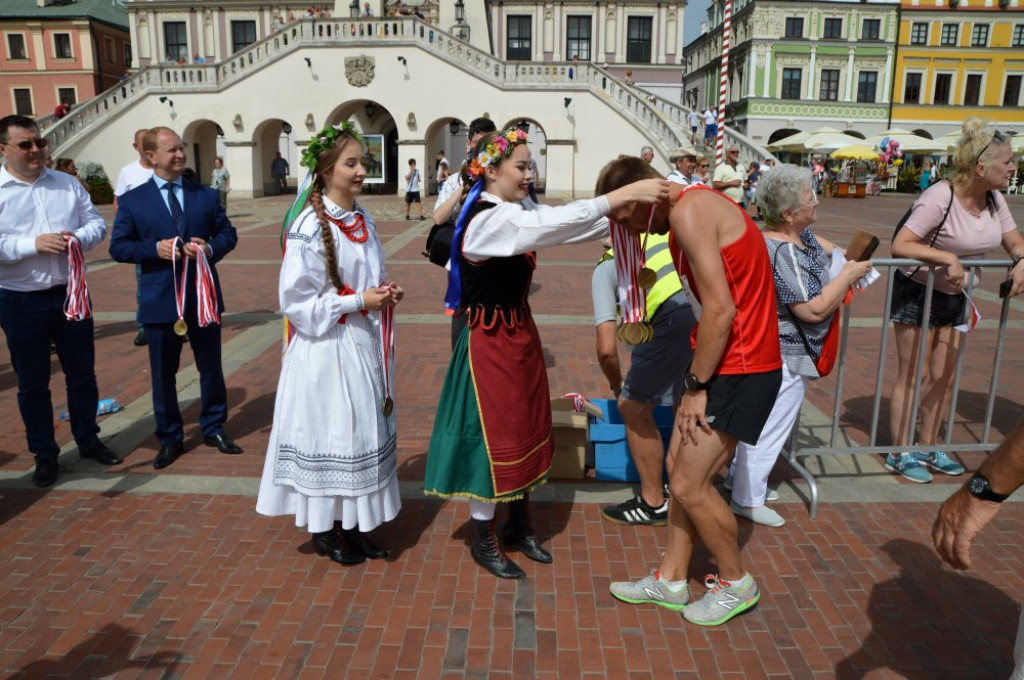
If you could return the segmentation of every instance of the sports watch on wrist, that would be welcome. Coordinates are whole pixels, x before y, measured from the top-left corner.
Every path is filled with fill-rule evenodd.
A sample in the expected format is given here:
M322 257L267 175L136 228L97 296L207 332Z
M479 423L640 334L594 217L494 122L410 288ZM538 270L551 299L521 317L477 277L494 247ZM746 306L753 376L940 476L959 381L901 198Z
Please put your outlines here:
M706 382L702 382L694 373L687 373L684 378L684 386L686 390L695 391L699 391L708 390L710 386L710 380Z
M978 471L969 481L967 487L970 494L974 497L982 500L1000 503L1007 499L1009 495L1000 494L993 491L987 478Z

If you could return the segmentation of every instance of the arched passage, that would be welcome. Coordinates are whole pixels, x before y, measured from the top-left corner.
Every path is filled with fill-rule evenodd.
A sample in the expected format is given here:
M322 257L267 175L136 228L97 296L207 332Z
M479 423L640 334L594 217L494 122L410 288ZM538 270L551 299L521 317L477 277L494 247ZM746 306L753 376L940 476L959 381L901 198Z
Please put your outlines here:
M253 186L255 190L262 189L264 195L275 195L279 192L273 180L271 172L271 165L278 152L282 153L282 157L288 161L291 172L295 172L293 160L285 155L289 153L293 147L289 142L289 137L292 127L289 122L276 118L272 118L259 123L253 132L252 139L253 144L252 151L252 168ZM297 155L294 163L298 162Z
M398 166L397 127L395 120L390 110L373 100L360 99L347 101L335 107L327 117L328 124L336 124L350 119L364 136L366 147L365 163L367 170L365 184L369 193L374 193L374 186L384 193L393 193L397 191Z
M426 185L430 194L436 194L439 189L437 179L438 165L439 159L438 154L442 154L449 161L449 168L452 173L459 172L466 155L466 148L468 136L468 125L460 119L453 117L446 117L435 120L428 126L424 137L426 141L426 156L423 173L427 180Z
M769 145L773 144L785 138L801 132L799 129L785 128L777 130L770 135L767 141L768 146Z
M206 119L201 119L191 122L183 131L182 140L185 147L187 158L187 166L195 170L198 182L209 184L214 159L218 154L218 140L223 137L223 130L216 122Z

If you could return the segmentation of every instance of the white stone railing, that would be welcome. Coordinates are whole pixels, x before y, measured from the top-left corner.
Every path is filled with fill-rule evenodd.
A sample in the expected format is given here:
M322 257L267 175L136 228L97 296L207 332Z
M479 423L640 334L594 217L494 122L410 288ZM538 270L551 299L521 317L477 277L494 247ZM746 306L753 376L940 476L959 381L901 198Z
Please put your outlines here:
M287 54L306 47L326 47L352 45L375 47L381 44L412 45L503 90L509 91L547 89L568 94L589 92L597 96L635 125L666 155L689 138L685 108L627 86L610 73L595 64L579 62L545 63L502 61L417 18L366 19L300 19L217 64L157 65L146 67L111 89L75 108L72 113L46 130L46 135L57 149L101 122L107 115L151 93L200 92L221 91L237 81L249 77ZM764 157L767 152L730 130L730 140L757 156Z

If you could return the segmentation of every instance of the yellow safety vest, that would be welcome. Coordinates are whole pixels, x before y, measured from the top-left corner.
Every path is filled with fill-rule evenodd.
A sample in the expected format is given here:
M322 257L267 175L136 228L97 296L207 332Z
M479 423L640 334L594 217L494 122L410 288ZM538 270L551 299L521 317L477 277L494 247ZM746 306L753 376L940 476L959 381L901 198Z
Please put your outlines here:
M657 277L656 283L647 293L647 317L650 321L661 304L683 289L673 262L668 244L669 233L659 235L650 233L647 237L646 250L646 266L654 271ZM614 257L613 249L609 247L599 261L598 264Z

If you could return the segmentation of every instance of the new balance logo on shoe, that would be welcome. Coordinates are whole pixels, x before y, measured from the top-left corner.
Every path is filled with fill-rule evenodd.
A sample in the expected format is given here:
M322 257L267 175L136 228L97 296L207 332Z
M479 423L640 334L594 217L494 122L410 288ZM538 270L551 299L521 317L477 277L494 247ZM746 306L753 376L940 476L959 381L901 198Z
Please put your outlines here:
M665 598L663 594L657 589L647 587L643 587L644 594L647 599L654 600L664 600Z
M735 605L741 601L739 598L727 591L723 590L719 592L719 596L717 599L717 604L729 610L733 609Z

